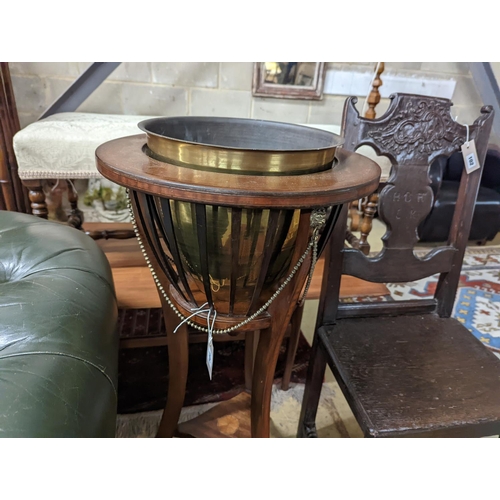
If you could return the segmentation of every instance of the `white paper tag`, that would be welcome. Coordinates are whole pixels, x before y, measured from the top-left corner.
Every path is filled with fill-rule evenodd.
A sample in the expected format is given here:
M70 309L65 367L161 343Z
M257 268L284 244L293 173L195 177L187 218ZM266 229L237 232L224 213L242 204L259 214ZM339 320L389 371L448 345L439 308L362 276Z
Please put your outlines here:
M465 166L467 174L469 174L476 170L480 168L480 166L475 145L474 140L471 140L467 143L463 144L461 148Z
M211 331L209 331L208 335L207 350L206 359L206 363L208 370L210 380L212 380L212 373L214 356L214 352L213 339Z

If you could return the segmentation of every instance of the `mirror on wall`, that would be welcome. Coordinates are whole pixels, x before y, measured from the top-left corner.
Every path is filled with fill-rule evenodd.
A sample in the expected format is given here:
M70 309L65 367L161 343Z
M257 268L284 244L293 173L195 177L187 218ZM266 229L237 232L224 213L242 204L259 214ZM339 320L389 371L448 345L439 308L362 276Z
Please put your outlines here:
M253 96L284 98L299 99L314 99L318 100L322 98L325 67L325 63L321 62L254 62L253 87Z

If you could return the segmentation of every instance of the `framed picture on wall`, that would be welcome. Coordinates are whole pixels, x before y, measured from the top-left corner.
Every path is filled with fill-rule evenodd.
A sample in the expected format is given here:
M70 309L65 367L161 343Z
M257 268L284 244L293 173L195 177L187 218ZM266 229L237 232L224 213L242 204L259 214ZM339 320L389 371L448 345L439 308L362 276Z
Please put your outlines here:
M318 100L322 99L324 82L325 62L254 62L253 83L253 96L295 99L307 99Z

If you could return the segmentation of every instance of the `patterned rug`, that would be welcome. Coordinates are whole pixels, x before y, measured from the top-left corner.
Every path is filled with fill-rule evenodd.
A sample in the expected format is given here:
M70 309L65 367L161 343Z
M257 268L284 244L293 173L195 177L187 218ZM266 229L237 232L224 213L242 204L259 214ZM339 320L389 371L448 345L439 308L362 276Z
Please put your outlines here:
M486 346L495 352L500 354L500 246L484 246L467 248L462 269L459 286L452 316L456 318L475 336ZM371 300L384 301L406 300L420 298L431 298L434 294L439 275L412 282L404 283L392 283L386 284L391 294L371 299L361 298L353 298L354 302ZM424 256L430 250L420 250L415 253L420 257Z

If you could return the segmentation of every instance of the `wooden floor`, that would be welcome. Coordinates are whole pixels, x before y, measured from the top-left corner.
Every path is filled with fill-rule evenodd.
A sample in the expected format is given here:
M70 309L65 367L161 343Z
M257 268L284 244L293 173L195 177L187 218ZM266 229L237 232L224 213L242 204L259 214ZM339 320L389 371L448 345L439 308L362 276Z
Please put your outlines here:
M111 265L118 301L119 307L132 309L151 308L161 307L155 284L135 238L127 240L97 240L98 244L104 251ZM343 276L341 284L341 297L345 298L357 296L376 296L385 295L389 292L385 284L371 283L349 276ZM317 264L307 298L312 299L319 298L324 261L320 259ZM132 229L132 225L87 223L83 226L87 230L100 230L104 228L108 230L128 228Z
M207 438L251 438L251 418L250 414L251 396L248 392L243 392L229 400L220 403L214 407L195 418L178 425L178 437L184 437Z

